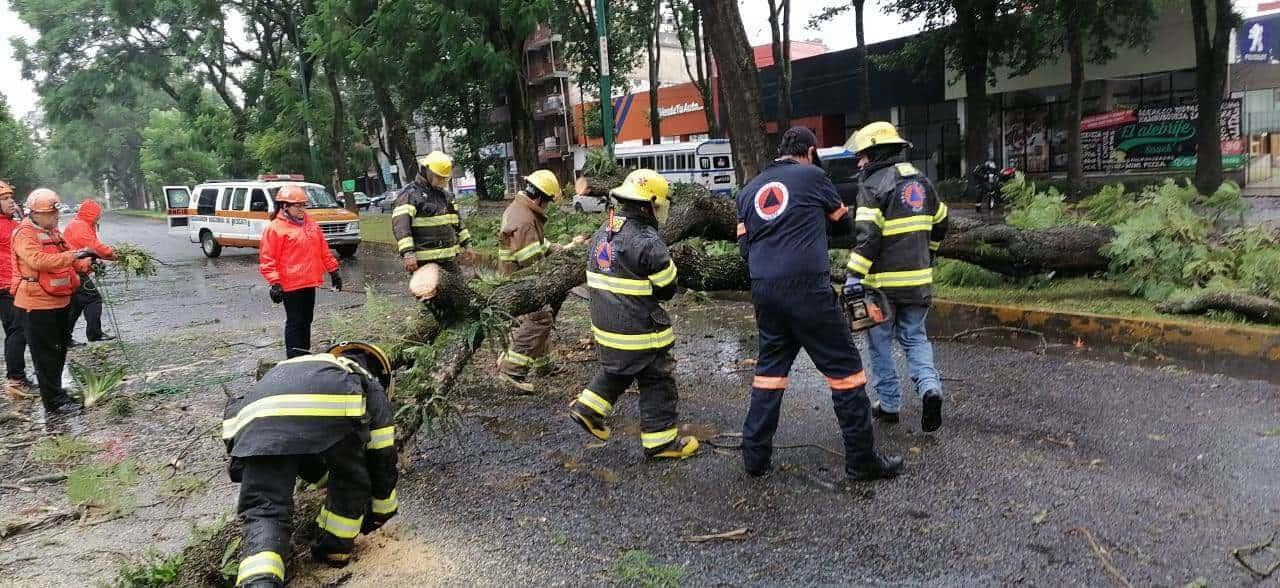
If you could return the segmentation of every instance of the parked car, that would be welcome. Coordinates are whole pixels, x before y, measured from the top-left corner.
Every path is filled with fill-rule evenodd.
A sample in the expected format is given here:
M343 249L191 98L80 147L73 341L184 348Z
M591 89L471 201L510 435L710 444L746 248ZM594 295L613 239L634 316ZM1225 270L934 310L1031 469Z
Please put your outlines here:
M576 212L601 212L607 209L607 204L604 198L587 195L575 195L573 199L573 207Z
M360 210L368 210L371 205L371 201L368 195L362 192L353 192L357 208Z
M375 206L382 212L390 212L394 207L394 205L398 191L394 190L388 190L379 196Z

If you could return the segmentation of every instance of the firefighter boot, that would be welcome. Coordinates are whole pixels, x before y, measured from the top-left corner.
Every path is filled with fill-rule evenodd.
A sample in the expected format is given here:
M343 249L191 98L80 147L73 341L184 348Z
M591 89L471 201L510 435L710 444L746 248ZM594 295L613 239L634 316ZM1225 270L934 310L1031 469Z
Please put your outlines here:
M611 429L605 422L604 417L594 409L585 405L580 400L576 400L570 404L569 415L573 421L583 428L587 432L602 441L609 441L611 434Z
M323 536L327 534L321 533L322 537L313 544L311 548L311 553L313 560L324 563L331 567L338 568L345 567L350 562L351 556L350 547L340 545L332 537Z
M900 457L883 457L874 450L874 440L870 419L871 408L863 387L832 393L833 407L840 425L844 442L846 461L845 471L849 479L861 481L892 477L901 469L903 462Z
M679 438L659 447L651 448L645 450L646 456L651 459L673 459L682 460L692 456L699 450L699 443L695 436L687 436L682 438Z

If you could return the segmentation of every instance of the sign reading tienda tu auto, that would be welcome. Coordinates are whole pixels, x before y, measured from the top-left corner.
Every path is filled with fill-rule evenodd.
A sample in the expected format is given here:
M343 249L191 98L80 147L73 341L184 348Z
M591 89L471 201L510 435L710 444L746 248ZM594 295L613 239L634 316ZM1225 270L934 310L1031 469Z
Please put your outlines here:
M1085 117L1081 124L1081 142L1085 172L1136 172L1194 168L1197 156L1198 108L1195 104L1179 106L1121 110ZM1243 165L1243 141L1241 137L1241 100L1225 100L1222 105L1220 134L1224 167L1228 169L1238 168Z

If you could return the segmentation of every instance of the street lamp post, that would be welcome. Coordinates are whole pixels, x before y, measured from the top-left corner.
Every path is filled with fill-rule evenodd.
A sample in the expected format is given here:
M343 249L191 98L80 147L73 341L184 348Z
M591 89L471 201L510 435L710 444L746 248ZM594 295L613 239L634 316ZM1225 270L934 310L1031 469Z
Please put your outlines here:
M610 74L608 44L608 0L596 0L596 15L600 62L600 103L601 129L605 148L611 159L614 151L614 119L612 111L611 80Z

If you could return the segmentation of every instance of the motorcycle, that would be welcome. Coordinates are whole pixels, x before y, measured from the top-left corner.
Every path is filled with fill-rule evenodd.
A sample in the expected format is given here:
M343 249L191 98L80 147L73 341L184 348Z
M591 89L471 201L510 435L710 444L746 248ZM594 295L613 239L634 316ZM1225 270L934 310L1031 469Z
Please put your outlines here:
M976 197L977 203L976 210L980 213L985 209L991 212L1003 207L1002 186L1013 178L1018 171L1013 167L1007 167L1001 170L996 168L994 162L989 161L975 167L970 174L967 190L971 196Z

